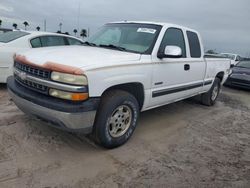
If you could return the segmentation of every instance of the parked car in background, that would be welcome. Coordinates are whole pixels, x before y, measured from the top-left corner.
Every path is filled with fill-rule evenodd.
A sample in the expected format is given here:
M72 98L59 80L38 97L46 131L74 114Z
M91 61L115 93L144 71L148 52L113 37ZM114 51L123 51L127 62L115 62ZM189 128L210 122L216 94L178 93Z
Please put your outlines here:
M26 51L32 48L37 48L54 46L75 45L81 45L83 42L79 39L71 36L60 34L50 33L46 32L26 31L15 31L11 32L7 32L0 34L0 83L6 83L6 78L12 74L13 59L13 55L17 52L24 51Z
M228 53L221 53L222 56L230 59L231 61L231 65L236 65L241 59L240 55L236 54Z
M226 86L233 86L242 88L246 89L250 89L250 60L242 60L232 68L232 72L229 76L226 82L225 83Z
M14 75L9 77L7 82L9 94L17 106L26 113L47 121L56 127L69 131L91 133L97 143L107 148L113 148L123 144L132 136L138 121L140 112L185 99L197 95L201 95L201 103L208 106L214 105L219 94L221 86L228 76L230 69L230 60L221 58L205 58L202 40L200 34L194 30L173 24L149 22L118 22L106 24L82 46L57 47L46 49L31 50L24 53L18 53L15 59Z
M0 29L0 34L3 33L13 31L13 29L1 28Z

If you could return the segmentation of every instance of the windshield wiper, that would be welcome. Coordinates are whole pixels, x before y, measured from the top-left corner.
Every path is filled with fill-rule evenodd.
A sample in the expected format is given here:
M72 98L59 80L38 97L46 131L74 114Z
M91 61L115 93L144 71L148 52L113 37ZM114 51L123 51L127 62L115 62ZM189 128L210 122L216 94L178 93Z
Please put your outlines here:
M126 51L127 49L122 47L111 44L105 45L107 44L100 44L99 47L103 47L115 49L122 51Z
M87 41L86 41L82 44L85 44L89 46L98 46L94 43L92 43Z

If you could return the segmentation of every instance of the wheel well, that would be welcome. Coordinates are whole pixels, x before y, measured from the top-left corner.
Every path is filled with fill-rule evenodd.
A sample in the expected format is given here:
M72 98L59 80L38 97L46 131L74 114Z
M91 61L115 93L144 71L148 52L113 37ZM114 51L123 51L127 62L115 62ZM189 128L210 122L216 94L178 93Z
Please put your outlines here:
M219 72L216 76L217 79L218 77L221 81L221 83L224 77L224 72Z
M121 84L113 86L107 89L103 92L103 94L108 91L112 90L117 89L129 92L131 94L137 99L140 109L143 107L144 99L144 88L142 84L140 83L128 83L124 84Z

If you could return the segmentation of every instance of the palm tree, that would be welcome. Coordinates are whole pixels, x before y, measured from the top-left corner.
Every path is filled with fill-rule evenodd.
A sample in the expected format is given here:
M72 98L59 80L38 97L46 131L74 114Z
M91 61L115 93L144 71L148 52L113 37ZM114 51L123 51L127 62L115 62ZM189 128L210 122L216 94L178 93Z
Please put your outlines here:
M206 53L211 54L218 54L216 51L216 49L209 49L211 50L207 50Z
M29 26L28 22L26 21L23 23L25 27L25 31L27 28L27 26Z
M0 28L2 24L2 20L0 20Z
M76 30L78 29L74 29L73 32L75 33L75 37L78 31Z
M82 29L80 35L80 36L84 38L85 37L87 37L87 30L86 29Z
M37 31L40 31L40 27L38 25L36 28Z
M17 26L19 26L15 23L14 22L12 26L15 28L13 29L17 29Z

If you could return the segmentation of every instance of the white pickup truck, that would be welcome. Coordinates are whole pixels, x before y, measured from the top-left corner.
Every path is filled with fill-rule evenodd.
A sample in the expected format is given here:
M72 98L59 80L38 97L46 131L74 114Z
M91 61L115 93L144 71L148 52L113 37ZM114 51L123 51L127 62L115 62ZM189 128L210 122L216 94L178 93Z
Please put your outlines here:
M139 22L117 22L106 24L82 46L53 47L44 49L33 49L24 53L16 54L14 65L14 75L9 77L7 81L9 93L16 105L24 112L46 121L51 125L69 131L92 133L94 140L99 144L107 148L112 148L122 145L130 138L136 127L140 112L188 98L197 95L201 95L201 103L210 106L214 104L219 93L221 85L226 79L230 71L230 60L219 58L205 58L203 47L199 33L191 29L176 25L165 23Z

